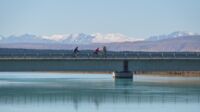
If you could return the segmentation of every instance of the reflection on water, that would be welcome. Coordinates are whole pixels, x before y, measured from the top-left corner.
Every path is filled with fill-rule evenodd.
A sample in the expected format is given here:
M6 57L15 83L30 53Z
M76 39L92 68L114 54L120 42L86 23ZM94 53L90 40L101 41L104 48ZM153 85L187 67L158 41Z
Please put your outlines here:
M111 75L105 74L98 75L92 74L78 74L74 75L61 73L28 73L0 72L0 110L3 112L60 112L70 112L77 111L90 112L98 111L102 112L107 111L123 112L138 111L142 112L151 111L161 111L184 112L198 112L200 108L200 78L194 78L158 77L142 76L135 76L133 80L113 80Z

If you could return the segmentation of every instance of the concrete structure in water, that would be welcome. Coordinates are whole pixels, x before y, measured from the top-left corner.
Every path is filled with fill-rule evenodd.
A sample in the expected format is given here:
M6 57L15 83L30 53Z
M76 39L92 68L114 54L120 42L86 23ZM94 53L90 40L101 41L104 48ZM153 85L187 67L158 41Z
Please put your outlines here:
M0 71L62 71L93 72L113 72L113 77L118 78L132 78L134 72L143 71L150 71L148 72L155 71L200 71L200 57L199 53L151 53L133 53L127 54L129 53L119 54L109 54L106 57L102 56L91 56L87 54L80 54L76 57L72 57L71 55L67 54L50 54L46 56L39 54L36 55L32 54L27 54L19 55L19 54L8 56L0 55Z

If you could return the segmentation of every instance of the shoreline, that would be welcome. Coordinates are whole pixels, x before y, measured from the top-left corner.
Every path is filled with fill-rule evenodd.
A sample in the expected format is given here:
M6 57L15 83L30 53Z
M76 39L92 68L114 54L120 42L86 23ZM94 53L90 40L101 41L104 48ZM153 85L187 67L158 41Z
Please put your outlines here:
M136 75L145 75L149 76L147 75L152 76L166 76L170 77L168 76L173 77L200 77L200 71L168 71L166 72L136 72Z
M200 71L175 71L159 72L146 72L142 71L144 72L133 72L133 75L144 75L149 76L147 75L152 76L164 76L179 77L200 77ZM62 73L71 74L69 73L76 74L84 74L82 75L87 74L112 74L112 72L94 72L86 71L82 72L78 71L66 71L68 72L64 71L52 71L49 73Z
M200 77L200 71L174 71L158 72L154 72L140 71L136 71L138 72L133 72L133 75L137 75L138 77L138 75L153 76L157 76L166 77L164 76L171 77ZM80 74L85 75L85 74L89 75L96 74L102 75L100 74L112 74L112 72L100 72L84 71L85 72L77 71L2 71L5 72L29 72L38 73L36 72L41 73L50 73L54 74L52 73L68 74L75 74L73 75Z

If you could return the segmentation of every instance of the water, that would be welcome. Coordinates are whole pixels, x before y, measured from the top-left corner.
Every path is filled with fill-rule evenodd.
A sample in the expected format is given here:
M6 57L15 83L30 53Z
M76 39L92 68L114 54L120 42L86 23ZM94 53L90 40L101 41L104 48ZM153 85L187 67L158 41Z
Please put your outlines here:
M84 74L50 73L28 72L0 72L0 112L128 112L132 111L137 112L193 112L199 112L200 108L200 78L196 77L187 78L179 77L138 76L134 76L134 80L114 80L111 75L107 74Z

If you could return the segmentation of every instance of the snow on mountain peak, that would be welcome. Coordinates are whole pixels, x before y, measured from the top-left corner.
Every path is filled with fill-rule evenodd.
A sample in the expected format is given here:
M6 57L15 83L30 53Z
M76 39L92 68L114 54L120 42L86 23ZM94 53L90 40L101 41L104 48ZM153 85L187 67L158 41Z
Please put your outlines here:
M174 32L168 35L168 36L177 37L189 36L198 35L197 33L189 32L179 31L175 31L177 32Z
M119 33L112 33L104 34L98 33L90 34L78 33L76 34L66 34L62 35L58 34L49 36L42 36L42 38L51 40L59 42L67 43L72 44L81 44L98 43L105 43L118 42L133 41L136 39L131 38Z
M54 41L61 41L65 39L65 35L55 34L54 35L48 36L42 36L42 38Z
M155 41L167 39L177 38L182 37L191 36L200 35L197 33L190 32L180 31L175 31L177 32L172 32L172 33L165 35L167 34L164 35L152 36L145 40L151 41Z
M48 42L48 40L44 39L39 36L34 35L30 34L25 34L21 35L17 35L19 36L13 35L7 37L3 37L0 42L7 43L41 43Z
M119 42L134 41L134 39L126 36L122 34L117 33L113 33L105 34L98 33L94 34L91 34L96 38L93 38L92 42L97 43L104 43Z
M40 36L29 34L17 35L13 35L6 37L0 36L0 42L3 43L50 43L57 43L74 44L82 44L99 43L105 43L120 42L133 41L137 40L135 38L131 38L119 33L113 33L103 34L99 33L89 34L82 33L78 33L76 34L56 34L48 36L49 35Z
M94 37L90 35L82 33L79 33L75 34L66 34L60 35L62 34L57 34L49 36L42 36L42 38L47 39L54 41L63 43L76 44L86 44L91 43L91 42Z

